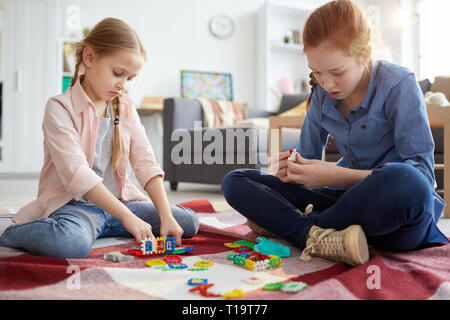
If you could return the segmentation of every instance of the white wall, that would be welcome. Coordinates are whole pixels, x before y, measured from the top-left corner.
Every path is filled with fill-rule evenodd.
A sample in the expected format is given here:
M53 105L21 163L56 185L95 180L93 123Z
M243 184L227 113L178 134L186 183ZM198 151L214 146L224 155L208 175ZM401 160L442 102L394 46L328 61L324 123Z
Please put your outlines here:
M239 103L247 103L251 107L259 108L256 104L256 12L266 0L131 0L127 1L119 0L61 0L62 12L68 5L75 4L81 7L81 25L92 27L103 18L111 16L123 19L136 30L144 43L149 55L148 68L142 71L139 81L143 81L143 90L134 97L137 104L144 95L171 97L180 95L180 73L182 69L231 73L233 77L234 100ZM231 38L224 40L219 40L210 35L208 23L211 17L218 14L226 14L234 19L236 26L235 33ZM285 0L277 2L290 3L316 3L321 1L307 0Z

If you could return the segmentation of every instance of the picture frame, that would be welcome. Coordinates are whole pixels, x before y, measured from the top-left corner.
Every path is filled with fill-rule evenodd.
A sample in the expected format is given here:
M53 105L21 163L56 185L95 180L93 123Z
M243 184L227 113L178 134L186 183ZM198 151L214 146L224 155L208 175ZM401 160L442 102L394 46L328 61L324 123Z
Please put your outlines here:
M224 100L233 101L232 79L232 75L229 73L209 72L203 71L181 70L181 96L184 98L191 98L202 97L213 100Z

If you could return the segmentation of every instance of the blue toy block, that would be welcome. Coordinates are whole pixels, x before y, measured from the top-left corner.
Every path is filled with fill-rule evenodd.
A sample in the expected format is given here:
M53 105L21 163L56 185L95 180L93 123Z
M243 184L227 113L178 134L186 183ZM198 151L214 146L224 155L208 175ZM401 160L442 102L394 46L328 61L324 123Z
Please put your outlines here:
M267 239L264 237L259 237L256 239L257 243L254 247L254 251L260 252L261 254L270 255L274 255L280 257L290 257L291 255L291 249L288 247L281 244L276 243Z

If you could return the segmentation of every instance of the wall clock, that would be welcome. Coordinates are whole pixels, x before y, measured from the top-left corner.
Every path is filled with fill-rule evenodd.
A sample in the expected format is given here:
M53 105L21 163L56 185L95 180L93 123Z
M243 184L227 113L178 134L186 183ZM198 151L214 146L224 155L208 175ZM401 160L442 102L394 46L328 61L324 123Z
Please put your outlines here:
M234 22L229 16L223 15L219 15L211 18L209 25L210 29L210 31L216 38L221 39L225 39L230 37L234 32L235 26Z

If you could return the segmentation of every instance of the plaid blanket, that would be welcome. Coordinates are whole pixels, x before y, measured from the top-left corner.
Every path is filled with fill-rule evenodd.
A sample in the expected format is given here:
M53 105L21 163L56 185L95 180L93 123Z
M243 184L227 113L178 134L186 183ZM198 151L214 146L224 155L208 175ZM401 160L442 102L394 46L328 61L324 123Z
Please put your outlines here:
M315 257L309 262L299 261L300 251L291 246L291 256L282 258L282 267L260 271L252 271L235 264L226 257L235 252L223 244L243 239L254 242L257 237L248 227L243 216L232 210L217 212L207 200L200 200L181 204L197 211L201 221L200 231L194 238L183 240L183 246L191 246L196 249L182 255L182 262L191 268L169 271L147 266L146 261L165 257L157 256L135 257L132 261L114 262L103 259L106 253L116 251L126 255L136 245L131 238L106 238L97 240L88 257L84 259L60 259L33 255L20 250L0 247L0 299L126 299L211 300L225 299L221 297L209 297L190 291L189 279L207 279L209 284L215 284L207 291L217 295L235 290L246 294L241 299L263 300L348 299L450 299L450 245L442 245L405 253L396 253L370 248L370 260L366 264L353 268L342 263L337 263ZM294 281L308 284L308 289L293 293L280 290L265 290L264 285L268 283L288 283ZM193 270L194 263L206 260L215 263L206 270ZM249 283L244 280L258 277L260 283ZM270 239L285 245L289 245L279 240Z

